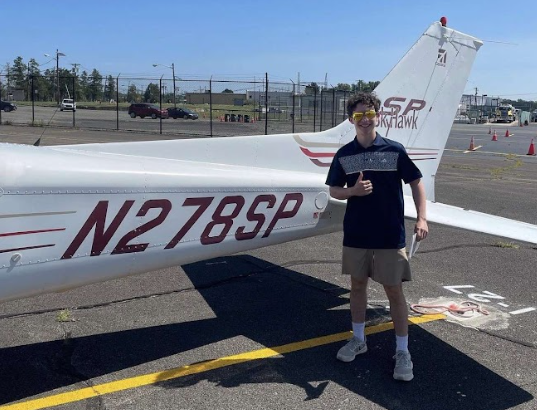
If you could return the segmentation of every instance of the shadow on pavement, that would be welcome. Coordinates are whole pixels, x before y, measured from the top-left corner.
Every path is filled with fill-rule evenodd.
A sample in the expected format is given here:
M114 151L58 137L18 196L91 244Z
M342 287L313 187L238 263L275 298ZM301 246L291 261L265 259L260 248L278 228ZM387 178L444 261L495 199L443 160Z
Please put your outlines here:
M340 297L349 290L250 256L233 256L184 266L184 270L217 318L157 326L76 338L68 342L56 341L0 349L0 405L126 369L240 335L268 347L275 346L349 330L349 309L333 309L348 304L348 299ZM304 401L319 398L329 383L336 383L388 409L436 408L432 405L438 401L440 408L485 408L489 410L503 410L532 399L530 394L486 368L419 327L411 325L412 350L416 376L414 382L405 384L392 380L393 332L385 332L368 337L370 351L350 364L338 363L334 357L339 345L332 344L295 352L282 357L249 362L161 383L163 387L173 389L192 385L205 380L223 387L234 387L250 383L284 383L296 385L304 390ZM368 312L368 322L390 321L389 314L376 309Z

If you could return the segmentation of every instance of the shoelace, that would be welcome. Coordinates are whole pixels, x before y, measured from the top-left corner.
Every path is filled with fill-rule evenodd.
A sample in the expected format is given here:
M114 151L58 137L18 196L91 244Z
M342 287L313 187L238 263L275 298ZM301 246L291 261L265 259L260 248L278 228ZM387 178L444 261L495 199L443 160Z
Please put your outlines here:
M396 361L396 366L399 367L410 367L410 361L411 363L410 355L403 352L399 352L393 357Z
M360 349L361 344L366 343L361 341L354 337L349 341L350 345L349 347L354 351L356 351Z

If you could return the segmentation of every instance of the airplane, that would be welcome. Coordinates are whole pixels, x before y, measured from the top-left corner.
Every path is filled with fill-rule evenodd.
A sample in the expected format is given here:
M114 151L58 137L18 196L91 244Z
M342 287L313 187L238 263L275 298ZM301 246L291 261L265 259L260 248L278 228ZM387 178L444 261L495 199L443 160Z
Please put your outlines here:
M200 139L52 146L33 146L1 143L2 159L0 166L0 302L66 290L84 285L208 259L341 230L346 202L331 198L325 182L327 170L337 149L355 137L353 125L347 120L324 132ZM435 202L434 181L455 114L477 52L483 44L480 40L447 27L443 22L434 22L388 74L375 91L383 103L378 130L380 134L402 143L422 173L427 195L427 221L537 244L537 226ZM405 186L405 218L416 218L409 188Z

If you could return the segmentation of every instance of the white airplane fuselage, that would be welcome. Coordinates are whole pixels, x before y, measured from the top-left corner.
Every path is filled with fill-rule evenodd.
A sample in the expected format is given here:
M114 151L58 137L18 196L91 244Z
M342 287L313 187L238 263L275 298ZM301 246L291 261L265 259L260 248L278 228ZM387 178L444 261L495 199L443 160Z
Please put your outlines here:
M341 209L325 214L329 199L322 175L302 173L298 182L295 174L284 171L247 167L164 159L158 161L123 155L47 150L29 146L4 146L8 160L1 165L2 207L0 238L0 300L8 300L46 292L63 290L80 285L187 263L332 231L341 228Z

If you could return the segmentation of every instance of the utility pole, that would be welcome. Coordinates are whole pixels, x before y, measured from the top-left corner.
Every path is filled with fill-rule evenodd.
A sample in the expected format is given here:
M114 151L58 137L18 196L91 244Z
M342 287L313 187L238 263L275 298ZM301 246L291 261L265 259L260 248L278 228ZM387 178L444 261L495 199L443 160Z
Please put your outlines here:
M57 100L58 106L60 103L60 97L61 93L59 79L59 57L62 56L67 56L63 53L59 52L58 48L56 51L56 84ZM47 57L51 56L48 54L43 54Z

